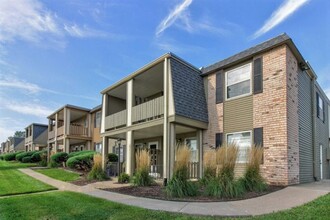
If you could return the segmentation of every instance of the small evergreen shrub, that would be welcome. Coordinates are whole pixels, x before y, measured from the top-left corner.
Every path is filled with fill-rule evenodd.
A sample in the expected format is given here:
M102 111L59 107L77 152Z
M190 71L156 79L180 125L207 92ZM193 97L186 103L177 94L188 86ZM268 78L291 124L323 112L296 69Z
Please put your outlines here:
M64 162L66 162L68 158L68 154L65 152L61 152L53 154L50 158L51 160L52 161L60 165Z
M2 155L4 154L0 155L0 160L4 160L4 155Z
M4 160L7 161L12 161L16 159L16 155L22 153L22 151L17 151L19 152L9 153L5 154L4 156Z
M49 168L56 168L60 166L61 165L52 160L51 159L48 165Z
M93 151L90 152L85 154L82 154L77 156L71 157L67 160L66 164L69 168L74 169L83 170L87 171L91 169L93 164L93 155L96 153Z
M22 158L22 163L31 163L32 162L31 157L32 156L26 156Z
M103 171L102 166L102 155L98 154L94 154L93 159L93 166L91 171L89 172L88 177L89 180L103 180L108 179L108 178L105 172Z
M129 175L125 173L121 173L118 178L118 182L121 183L129 183L130 179L130 176Z
M149 170L150 158L149 153L147 150L143 149L136 152L136 159L137 169L135 175L133 179L133 184L137 186L150 186L154 182L153 178L149 175Z
M97 153L95 151L87 150L83 151L72 152L68 154L68 158L69 158L81 155L89 154L93 153L93 154Z
M30 156L30 157L35 153L38 151L29 151L27 152L23 152L16 155L15 158L16 160L22 162L22 159L25 157Z
M189 180L189 165L191 153L190 149L186 146L179 146L176 151L176 159L175 163L173 176L168 183L166 187L166 192L168 196L173 197L175 197L196 196L198 191L198 186L190 181Z
M118 162L118 156L117 155L113 153L109 153L108 156L108 161L111 162Z

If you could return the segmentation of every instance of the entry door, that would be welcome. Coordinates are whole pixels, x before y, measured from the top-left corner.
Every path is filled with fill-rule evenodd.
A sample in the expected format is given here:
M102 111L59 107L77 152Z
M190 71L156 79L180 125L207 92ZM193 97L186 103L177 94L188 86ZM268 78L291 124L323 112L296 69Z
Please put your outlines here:
M323 147L324 146L320 145L320 179L323 179Z
M151 173L157 173L157 158L158 160L157 155L157 144L151 144L149 145L150 151L150 159Z

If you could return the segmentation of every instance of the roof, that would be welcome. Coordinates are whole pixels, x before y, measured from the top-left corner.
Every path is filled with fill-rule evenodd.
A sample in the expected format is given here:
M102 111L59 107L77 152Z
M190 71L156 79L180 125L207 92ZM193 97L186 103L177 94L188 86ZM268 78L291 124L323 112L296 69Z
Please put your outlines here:
M27 128L34 125L39 126L48 127L48 125L46 124L37 123L33 123L29 125L25 128Z
M101 104L95 107L90 110L90 113L93 113L94 112L102 109L102 105Z
M284 44L287 44L293 53L296 57L299 63L308 66L307 62L306 62L297 48L290 37L285 33L282 34L277 36L264 42L243 51L211 65L202 68L202 75L207 75L219 70L224 69L251 58L256 55Z
M125 83L131 79L132 79L138 75L149 69L154 66L164 61L165 58L173 58L191 68L195 70L200 72L200 69L199 69L190 63L186 61L178 56L171 52L169 52L161 56L156 59L145 65L139 69L130 74L124 78L115 83L110 86L106 88L101 91L101 94L104 94L113 89Z
M48 116L47 118L50 118L51 116L65 108L67 108L79 110L88 112L92 110L87 108L86 108L73 105L67 104L63 106L58 109Z

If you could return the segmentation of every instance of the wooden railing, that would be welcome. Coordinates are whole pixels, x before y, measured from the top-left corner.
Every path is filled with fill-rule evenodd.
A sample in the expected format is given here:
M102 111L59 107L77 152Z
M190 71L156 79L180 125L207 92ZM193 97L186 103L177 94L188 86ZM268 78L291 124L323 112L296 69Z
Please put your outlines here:
M132 110L132 123L137 123L146 121L151 120L162 117L164 113L164 97L162 96L160 97L141 104L133 107Z
M25 143L31 142L32 140L32 136L27 137L25 139Z
M119 127L126 126L127 122L127 110L122 110L124 111L121 111L111 115L105 117L105 128L107 129L111 129Z
M55 130L52 130L48 132L48 139L52 139L55 138Z
M57 136L63 135L64 133L64 126L60 126L62 127L58 127L57 130Z
M76 135L80 136L78 135L87 136L88 134L88 130L84 125L80 124L70 124L69 133L71 135Z

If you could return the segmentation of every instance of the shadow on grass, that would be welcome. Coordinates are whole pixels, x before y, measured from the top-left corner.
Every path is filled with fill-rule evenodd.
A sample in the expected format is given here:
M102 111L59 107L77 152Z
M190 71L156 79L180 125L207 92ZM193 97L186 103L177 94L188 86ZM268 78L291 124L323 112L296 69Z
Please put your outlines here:
M0 199L3 197L12 196L23 195L27 194L31 194L43 192L55 191L59 190L57 188L53 188L53 189L44 190L40 190L30 191L18 193L10 193L1 195L0 193Z

